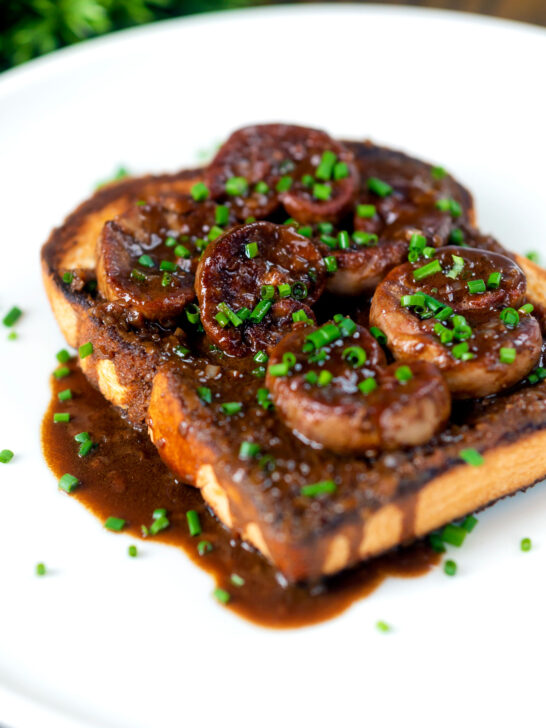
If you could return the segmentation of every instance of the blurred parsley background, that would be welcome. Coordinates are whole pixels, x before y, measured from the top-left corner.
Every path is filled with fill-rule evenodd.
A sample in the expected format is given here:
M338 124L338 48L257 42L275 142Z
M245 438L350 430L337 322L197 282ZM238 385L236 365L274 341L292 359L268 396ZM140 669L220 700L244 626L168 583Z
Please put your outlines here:
M0 0L0 71L61 47L112 31L163 19L205 11L275 4L277 0L13 0ZM421 5L478 12L537 23L546 24L546 0L407 0L398 4ZM375 0L391 5L394 0ZM298 0L279 0L284 3Z
M17 0L0 0L0 71L55 49L114 30L135 26L155 20L211 10L245 7L269 3L252 0Z

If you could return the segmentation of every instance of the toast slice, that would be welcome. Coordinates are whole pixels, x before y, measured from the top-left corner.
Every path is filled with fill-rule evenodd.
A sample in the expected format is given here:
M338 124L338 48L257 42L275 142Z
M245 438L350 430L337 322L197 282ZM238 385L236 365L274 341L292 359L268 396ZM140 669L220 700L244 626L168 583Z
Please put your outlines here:
M221 520L268 558L290 580L310 579L335 572L411 540L546 477L546 382L522 383L517 389L491 398L458 404L446 430L423 446L385 453L373 458L342 458L302 443L278 421L273 412L256 408L256 394L261 382L247 372L241 371L216 352L204 351L188 360L166 355L175 341L183 342L186 336L182 330L165 331L151 325L136 331L122 324L111 307L103 307L93 289L96 241L104 223L123 210L128 203L164 191L186 192L202 177L201 170L126 180L104 187L72 213L61 227L53 231L42 252L44 281L51 306L68 343L75 348L91 340L94 353L79 362L85 374L110 402L121 409L134 427L146 427L163 460L182 479L200 488L204 498ZM205 382L214 394L219 370L223 372L222 395L225 401L241 401L249 417L223 419L196 394L196 384ZM527 274L529 297L540 313L546 305L546 271L516 254L515 259ZM254 439L268 443L267 453L279 466L270 474L255 462L239 459L239 443ZM299 493L302 485L329 478L335 471L338 490L311 503ZM481 452L484 462L479 468L464 463L459 453L469 447ZM372 145L352 143L352 148L361 158L377 153ZM76 271L71 284L63 281L65 271Z

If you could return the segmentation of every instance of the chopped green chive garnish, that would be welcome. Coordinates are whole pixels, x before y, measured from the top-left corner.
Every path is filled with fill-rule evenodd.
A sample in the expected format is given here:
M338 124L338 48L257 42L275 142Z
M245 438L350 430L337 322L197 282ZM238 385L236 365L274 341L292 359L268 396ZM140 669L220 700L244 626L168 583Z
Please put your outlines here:
M138 550L136 545L129 545L128 550L128 555L132 558L136 558L138 555Z
M53 419L54 423L65 423L70 421L70 414L68 413L54 413Z
M197 392L198 396L204 404L205 403L210 404L212 400L212 393L209 387L199 386L201 387L197 387Z
M358 386L359 390L365 395L367 395L374 391L378 386L376 380L372 377L368 377L359 383Z
M451 342L454 337L454 333L449 329L439 322L434 325L434 331L435 335L439 337L442 344L447 344Z
M243 405L239 402L229 402L225 403L222 403L221 408L224 414L228 415L232 415L236 414L241 411Z
M203 540L198 543L197 548L198 554L201 556L211 552L213 548L211 543L207 540Z
M498 289L501 281L502 276L501 272L496 271L491 273L488 278L487 283L487 289Z
M152 516L154 520L163 517L167 515L167 510L164 508L155 508L153 512Z
M287 191L291 188L293 181L292 177L289 175L285 175L279 179L276 185L276 191L281 193Z
M333 256L327 256L323 258L324 262L327 272L332 273L337 271L338 269L338 264L336 258Z
M260 296L262 300L270 300L274 298L275 294L275 287L272 285L262 285L260 291Z
M511 307L507 307L500 312L500 318L507 326L512 327L516 327L519 322L519 314L515 309Z
M57 351L56 357L59 362L59 363L63 364L67 363L70 359L70 353L65 349L61 349L58 353Z
M477 280L468 281L467 283L468 289L471 294L477 294L482 293L486 291L486 285L483 279L475 279Z
M449 198L445 198L437 200L436 204L436 208L444 212L449 212L452 217L459 217L462 213L462 209L459 203L453 199Z
M269 365L269 375L276 377L282 377L287 376L290 370L290 366L288 362L284 361L283 362Z
M387 633L391 631L392 630L391 626L387 623L381 620L380 620L376 622L376 629L381 632L383 633Z
M457 547L461 547L467 535L467 531L463 528L455 524L447 524L443 529L441 533L441 537L444 542Z
M211 227L211 228L207 235L208 242L212 242L222 235L223 235L224 231L221 227L215 225Z
M268 410L272 409L274 407L273 403L270 398L270 391L266 388L259 388L257 392L256 397L258 403L263 409Z
M326 201L330 199L332 193L332 189L329 184L315 183L313 186L313 195L317 200Z
M263 363L267 362L269 358L266 352L262 350L260 350L254 355L253 360L258 363Z
M316 170L315 176L319 179L326 181L330 180L337 160L337 155L330 150L326 150L322 155L321 160Z
M349 234L346 230L341 230L338 235L338 245L340 249L346 249L350 248L350 239Z
M311 226L302 226L298 228L298 234L308 238L312 237L313 231Z
M155 518L155 519L150 527L149 532L152 536L157 535L160 531L164 530L170 526L170 522L166 515L160 515L160 516Z
M88 342L79 347L79 356L81 359L85 358L93 353L94 350L92 342Z
M136 203L137 206L146 206L147 202L144 200L138 200Z
M0 463L6 464L10 462L14 456L14 452L8 449L3 449L0 453Z
M440 273L442 270L439 260L436 259L413 271L413 276L415 280L421 280L427 277L436 273Z
M484 462L484 458L476 449L472 448L467 448L459 451L459 456L463 461L472 466L476 467L481 466Z
M330 235L324 235L326 234L320 236L320 238L322 242L332 249L335 249L337 246L338 240L337 238Z
M241 587L245 584L245 580L239 575L235 573L234 573L230 575L230 580L236 587Z
M3 318L3 322L4 326L9 327L13 326L18 320L22 314L22 310L16 306L13 306L10 310Z
M255 192L263 195L268 193L269 189L269 185L264 181L259 181L255 186Z
M225 590L221 588L216 588L213 593L213 595L217 601L224 605L228 603L231 599L231 595Z
M243 441L240 446L239 453L239 459L250 459L256 456L260 453L260 446L256 443L248 441Z
M169 236L164 240L166 247L172 248L170 247L174 247L177 245L177 241L174 237L170 236Z
M182 358L186 357L190 353L190 349L184 346L178 345L173 348L173 353Z
M7 336L7 340L12 341L16 340L18 337L18 335L16 331L10 331Z
M251 259L257 256L259 251L258 250L258 243L254 242L250 242L252 243L247 243L245 246L245 254L247 258Z
M147 275L136 269L133 269L130 275L131 279L132 279L139 282L143 282L147 280Z
M465 518L461 524L462 528L464 528L469 534L473 531L475 527L478 523L478 519L475 516L471 515Z
M225 302L221 302L217 307L220 313L224 314L235 327L239 326L243 323L243 319L228 306Z
M175 255L180 258L187 259L191 257L191 251L185 246L181 244L177 244L174 250Z
M202 182L198 182L192 186L190 191L191 195L195 201L203 201L207 199L209 195L209 191L206 185Z
M348 165L344 162L336 162L334 169L333 176L336 181L349 177L349 172Z
M272 305L272 301L267 300L265 301L261 301L257 304L253 310L250 315L249 320L254 323L260 323L268 312Z
M301 495L308 497L316 497L323 494L332 494L336 492L337 486L333 480L325 480L316 483L303 486L300 490Z
M356 231L352 234L352 238L355 243L359 245L373 246L378 243L378 236L375 234L362 231Z
M174 272L176 269L176 264L173 262L165 260L160 261L160 270L163 271Z
M374 326L370 327L370 332L374 337L380 344L386 344L387 342L387 338L385 334L377 327Z
M454 576L456 573L457 569L457 565L455 561L451 560L446 560L444 564L444 573L449 576Z
M124 527L126 523L124 519L116 517L108 517L104 523L104 527L109 530L116 532L120 532Z
M58 482L58 486L67 493L71 493L76 488L79 483L79 479L72 475L67 473L62 476Z
M433 550L437 553L445 553L446 549L440 533L436 532L432 532L434 533L429 534L428 539L429 544Z
M532 543L530 538L523 538L520 543L520 546L521 550L526 552L531 550L532 544Z
M64 390L63 390L58 393L58 397L59 401L63 402L72 399L72 392L70 389L66 389Z
M148 255L144 254L140 256L138 260L139 264L145 267L152 268L154 267L154 263L152 258Z
M301 179L301 183L304 187L308 188L312 187L315 181L312 175L308 174L304 174Z
M410 307L414 306L419 307L425 307L425 297L423 293L418 293L414 294L403 295L400 299L400 305L403 307Z
M56 378L57 379L61 379L71 374L70 369L67 367L58 367L53 373Z
M44 563L38 563L35 568L36 575L38 576L42 576L46 575L46 567Z
M317 329L306 336L306 343L311 344L313 348L318 349L340 338L341 334L340 328L334 324L328 323Z
M290 296L292 289L290 284L279 284L278 287L279 298L284 298Z
M370 177L367 181L367 189L371 192L383 198L388 196L393 193L393 188L387 183L382 180L375 177Z
M243 177L232 177L226 181L225 185L225 189L228 195L233 196L241 196L246 197L248 193L248 184L247 180Z
M462 361L468 361L475 358L475 354L469 351L469 346L466 341L462 341L462 342L454 346L451 351L453 357ZM453 334L456 335L456 333Z
M464 232L460 229L456 228L451 231L449 238L450 242L454 244L459 245L463 243L464 239Z
M518 309L518 313L522 314L523 315L530 314L534 310L534 306L530 303L527 303L523 305Z
M431 170L431 174L434 179L439 180L443 179L447 174L446 170L441 166L434 166Z
M91 450L95 447L95 442L94 444L91 440L87 440L87 441L81 443L78 452L79 457L84 457L88 455Z
M530 251L528 252L527 252L525 257L529 260L535 263L538 263L540 258L539 253L535 251Z
M187 521L189 532L192 537L200 535L202 531L199 516L196 510L189 510L186 514Z
M515 361L516 357L516 349L511 347L501 347L499 353L499 362L507 364L511 364Z
M453 279L457 279L464 269L464 259L461 257L456 255L452 255L453 267L446 273L446 277Z
M292 313L292 318L294 323L303 322L309 323L313 323L313 321L307 316L306 312L302 309L299 310Z
M324 387L328 385L332 381L333 377L332 373L329 371L324 369L320 371L318 376L317 383L319 387Z
M399 382L404 383L412 379L413 375L412 371L408 365L402 365L396 369L395 373L395 377L397 378Z
M168 287L172 281L172 275L168 272L164 272L161 279L161 283L162 287Z
M302 300L306 298L308 294L308 287L304 282L298 281L292 285L292 296L298 300Z
M356 209L357 213L357 216L364 219L369 218L373 218L376 213L376 206L371 204L359 204Z
M217 205L215 208L215 221L217 225L221 226L227 224L229 220L229 208L224 205Z
M90 436L88 432L80 432L74 436L74 440L77 442L81 443L86 442L90 440Z
M346 359L353 368L357 368L363 366L367 359L367 355L365 350L359 346L352 346L345 349L342 354L343 359Z
M63 273L62 278L63 282L67 284L71 284L73 280L74 276L74 274L70 271L65 271L67 272Z

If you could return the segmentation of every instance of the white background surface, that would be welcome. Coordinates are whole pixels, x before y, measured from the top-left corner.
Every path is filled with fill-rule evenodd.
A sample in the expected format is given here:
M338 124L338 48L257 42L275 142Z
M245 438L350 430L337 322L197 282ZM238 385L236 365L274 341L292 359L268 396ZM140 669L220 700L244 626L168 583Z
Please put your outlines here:
M424 579L390 581L340 618L312 628L281 632L256 628L218 606L211 597L212 581L176 550L147 543L139 546L142 558L127 559L128 537L109 534L79 504L60 494L40 454L39 423L49 398L48 377L62 342L40 284L38 253L52 226L122 162L134 172L173 170L196 161L196 151L224 138L234 127L256 121L282 120L322 126L338 136L375 139L444 165L475 192L481 225L515 250L541 249L546 261L544 72L546 68L546 32L532 27L445 13L340 5L240 12L162 23L61 52L0 77L0 313L17 304L26 311L15 343L0 332L1 392L0 445L17 453L10 465L0 465L0 722L11 728L170 728L174 726L462 726L544 726L544 657L546 645L546 488L539 486L488 510L461 550L450 549L460 568L456 578L448 579L440 568ZM379 618L395 625L392 634L379 634L373 625ZM37 580L33 569L38 561L46 562L51 575ZM518 543L524 535L533 538L533 551L522 554Z

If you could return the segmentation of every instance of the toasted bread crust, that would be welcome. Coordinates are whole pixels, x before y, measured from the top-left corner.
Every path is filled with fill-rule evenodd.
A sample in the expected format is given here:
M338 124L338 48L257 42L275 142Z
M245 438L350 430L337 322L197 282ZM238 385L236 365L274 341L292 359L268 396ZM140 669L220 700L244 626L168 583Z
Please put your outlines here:
M133 426L146 426L163 460L180 478L200 488L205 499L221 520L267 556L291 581L330 574L403 543L542 479L546 474L546 413L542 421L537 414L522 419L482 449L486 463L479 471L444 454L440 445L437 454L441 465L424 473L420 481L400 484L374 505L356 506L350 517L334 519L311 536L296 524L280 529L274 519L266 521L250 494L221 467L222 458L232 456L220 434L215 435L214 424L189 386L181 386L180 373L170 364L165 362L147 342L93 315L94 297L83 290L75 290L61 280L65 269L95 270L95 241L104 222L121 212L128 203L160 190L187 191L201 176L199 169L170 175L125 180L103 188L81 205L52 234L42 250L43 280L54 314L67 341L73 348L91 340L94 354L80 361L85 374L110 402L124 411ZM546 308L546 271L519 255L514 256L528 277L529 299ZM546 401L546 385L540 384L535 388ZM506 395L506 408L510 409L510 395Z

